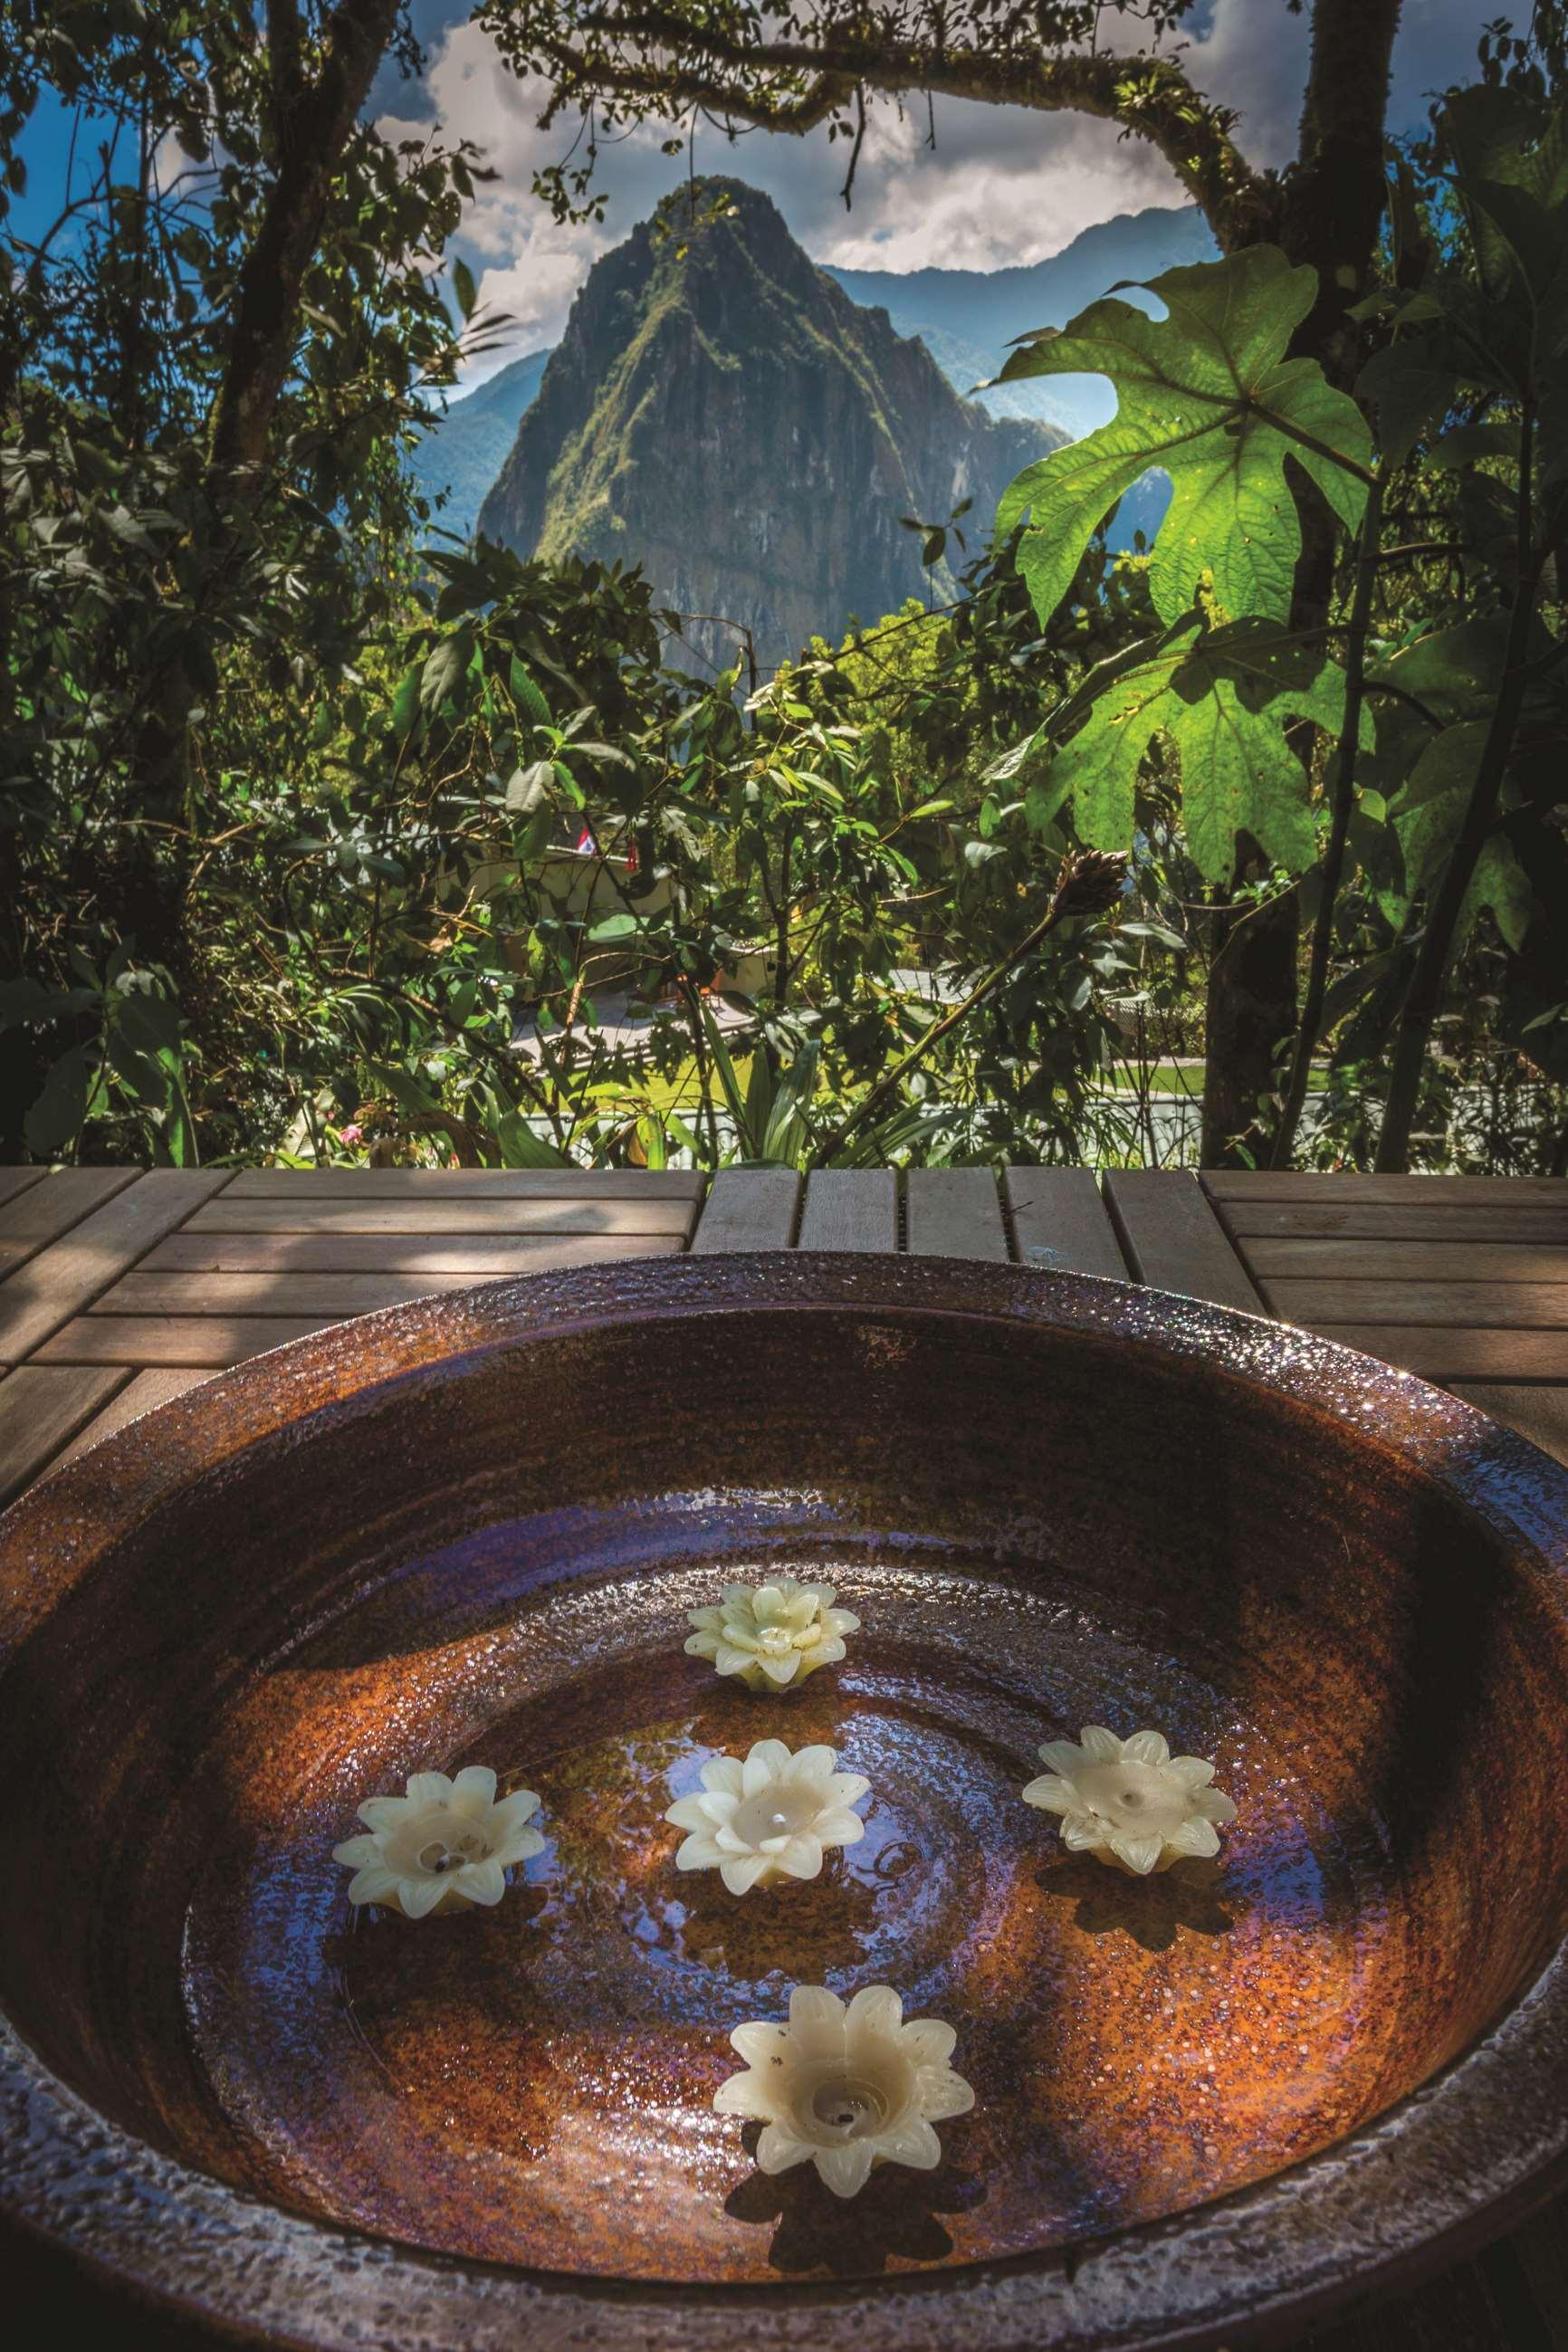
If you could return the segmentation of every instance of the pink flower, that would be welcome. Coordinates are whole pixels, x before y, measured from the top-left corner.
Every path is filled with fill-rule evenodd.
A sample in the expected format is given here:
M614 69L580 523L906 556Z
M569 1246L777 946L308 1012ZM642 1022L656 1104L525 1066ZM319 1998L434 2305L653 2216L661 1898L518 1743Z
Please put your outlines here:
M340 1130L340 1139L345 1146L356 1146L363 1142L363 1130L358 1123L352 1123Z

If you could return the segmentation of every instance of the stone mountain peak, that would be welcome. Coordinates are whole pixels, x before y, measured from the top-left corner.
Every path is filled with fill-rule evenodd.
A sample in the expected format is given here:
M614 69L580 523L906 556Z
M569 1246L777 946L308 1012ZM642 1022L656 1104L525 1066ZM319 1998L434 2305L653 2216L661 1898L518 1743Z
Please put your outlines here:
M589 274L480 517L481 530L524 553L576 554L642 563L660 601L692 617L687 640L707 661L733 662L748 630L764 668L797 652L814 634L835 635L853 615L868 623L927 591L918 539L899 518L942 521L967 498L977 533L988 527L1001 489L1017 470L1064 437L1034 420L993 418L955 394L922 343L898 335L883 310L859 308L798 246L769 197L736 180L707 177L672 194Z

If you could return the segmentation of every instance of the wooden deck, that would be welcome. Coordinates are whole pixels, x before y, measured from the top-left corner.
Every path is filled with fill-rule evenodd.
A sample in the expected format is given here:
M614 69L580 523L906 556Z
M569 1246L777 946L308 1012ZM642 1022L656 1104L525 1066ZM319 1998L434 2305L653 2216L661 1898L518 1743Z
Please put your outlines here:
M352 1316L500 1276L638 1255L797 1247L970 1256L1131 1279L1304 1325L1449 1386L1568 1463L1568 1181L1114 1172L1025 1169L823 1172L805 1181L784 1171L724 1171L710 1183L684 1173L416 1171L205 1171L0 1170L0 1502L135 1416L240 1360ZM1312 2352L1568 2352L1568 2197L1424 2290L1310 2338ZM191 2341L133 2321L112 2331L119 2347Z

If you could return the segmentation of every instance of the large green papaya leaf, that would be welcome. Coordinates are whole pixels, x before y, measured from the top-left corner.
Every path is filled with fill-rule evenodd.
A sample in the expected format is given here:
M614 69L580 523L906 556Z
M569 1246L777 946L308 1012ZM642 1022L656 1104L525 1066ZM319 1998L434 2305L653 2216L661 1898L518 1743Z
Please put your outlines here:
M1360 524L1372 452L1368 427L1352 400L1329 385L1315 360L1285 358L1288 344L1316 294L1315 272L1291 265L1276 247L1258 247L1214 263L1173 269L1148 282L1168 314L1159 321L1112 296L1094 304L1058 335L1047 330L1008 360L1000 381L1056 373L1100 373L1113 380L1119 413L1110 424L1024 470L1005 493L995 520L1000 534L1029 517L1017 558L1042 622L1048 619L1066 594L1096 526L1149 467L1163 467L1173 481L1173 501L1154 542L1149 581L1160 617L1173 622L1192 606L1202 576L1211 575L1213 595L1228 617L1284 618L1300 543L1298 517L1283 466L1288 454L1300 462L1350 530Z
M1083 691L1093 698L1088 719L1052 761L1044 787L1055 807L1070 796L1079 836L1092 846L1124 850L1132 839L1135 782L1140 764L1158 734L1169 740L1180 761L1184 821L1190 852L1206 878L1226 881L1234 868L1237 833L1245 829L1279 863L1300 873L1316 862L1318 846L1306 772L1284 734L1288 721L1305 719L1336 733L1343 718L1344 674L1314 648L1268 625L1239 623L1205 630L1193 615L1133 661L1104 665L1109 675L1098 688L1092 673Z

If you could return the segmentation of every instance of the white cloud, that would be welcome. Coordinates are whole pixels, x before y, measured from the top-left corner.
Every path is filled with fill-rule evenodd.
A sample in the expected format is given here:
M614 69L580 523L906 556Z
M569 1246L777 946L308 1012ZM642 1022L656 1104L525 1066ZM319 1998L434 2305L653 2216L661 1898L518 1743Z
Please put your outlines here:
M1050 116L944 100L934 107L935 147L929 145L927 120L882 109L867 141L852 210L847 213L831 182L807 226L799 226L800 194L794 187L772 190L802 242L818 262L847 268L910 270L931 266L985 270L1041 260L1059 252L1086 228L1121 213L1186 200L1162 160L1146 144L1121 142L1114 127L1077 116Z
M561 231L554 239L536 235L529 240L520 257L504 266L485 268L478 280L479 301L505 335L504 348L482 363L488 373L521 352L542 349L558 340L573 299L600 248L585 240Z
M1090 119L937 100L933 151L923 100L875 106L849 213L839 196L847 150L819 132L803 140L750 132L731 141L706 124L699 130L695 168L741 176L771 194L804 247L821 263L907 270L929 266L987 269L1047 258L1089 226L1123 212L1184 201L1173 174L1154 150ZM560 227L531 190L533 171L564 153L576 122L538 130L545 89L517 82L467 14L430 37L426 71L417 90L398 90L397 115L420 108L425 122L481 145L499 177L479 188L458 244L475 268L482 300L512 315L511 351L554 341L587 269L687 175L687 160L660 152L661 128L648 125L600 150L599 184L610 196L606 223ZM1253 163L1279 166L1293 152L1310 33L1310 11L1293 15L1281 0L1211 0L1190 19L1184 62L1194 85L1242 114L1237 140ZM1502 0L1405 0L1394 65L1392 119L1396 127L1419 122L1427 93L1469 73L1480 28ZM505 352L482 362L479 373L501 364Z

